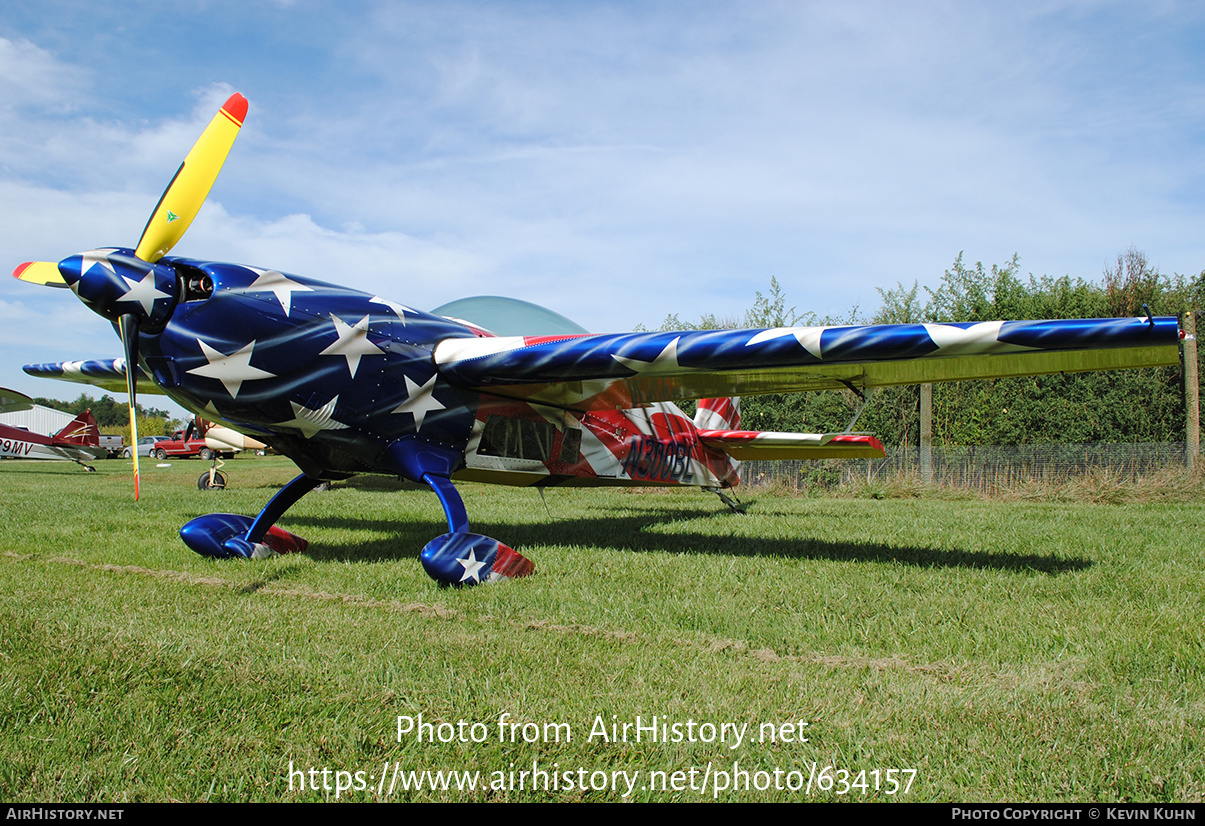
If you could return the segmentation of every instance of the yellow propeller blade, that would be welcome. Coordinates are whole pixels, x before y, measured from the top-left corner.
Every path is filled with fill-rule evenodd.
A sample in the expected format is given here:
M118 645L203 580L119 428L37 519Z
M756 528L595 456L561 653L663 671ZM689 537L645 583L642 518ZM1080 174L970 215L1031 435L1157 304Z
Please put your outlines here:
M48 286L66 288L66 283L59 272L57 264L48 262L26 262L17 267L13 273L14 277L27 282Z
M130 426L133 463L134 485L134 499L137 501L140 497L140 475L138 449L138 438L136 416L136 408L131 404L129 411Z
M137 257L152 264L168 253L181 238L201 208L240 130L248 109L247 99L235 92L226 102L207 127L189 153L161 197L145 228L136 250Z

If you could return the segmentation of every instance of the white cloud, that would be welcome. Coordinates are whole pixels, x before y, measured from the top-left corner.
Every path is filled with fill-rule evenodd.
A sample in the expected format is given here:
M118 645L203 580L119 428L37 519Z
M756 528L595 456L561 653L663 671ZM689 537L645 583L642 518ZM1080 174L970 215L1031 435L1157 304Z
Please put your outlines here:
M24 39L14 40L0 37L0 110L10 110L17 107L30 107L53 113L69 112L74 106L76 97L86 88L88 71L61 61L49 52Z

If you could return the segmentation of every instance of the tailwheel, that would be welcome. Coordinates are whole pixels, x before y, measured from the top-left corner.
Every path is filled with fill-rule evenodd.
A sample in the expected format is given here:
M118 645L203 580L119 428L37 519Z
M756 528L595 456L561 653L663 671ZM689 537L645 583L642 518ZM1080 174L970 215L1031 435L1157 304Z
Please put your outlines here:
M223 473L215 468L201 474L197 483L199 489L203 491L224 489L227 485L227 476Z
M728 506L733 513L746 514L748 505L741 502L734 497L730 497L718 488L703 488L706 490L716 493L724 504Z
M198 488L203 491L210 490L218 490L225 489L228 480L226 475L219 470L224 464L218 452L212 452L213 463L210 469L202 474L198 479Z

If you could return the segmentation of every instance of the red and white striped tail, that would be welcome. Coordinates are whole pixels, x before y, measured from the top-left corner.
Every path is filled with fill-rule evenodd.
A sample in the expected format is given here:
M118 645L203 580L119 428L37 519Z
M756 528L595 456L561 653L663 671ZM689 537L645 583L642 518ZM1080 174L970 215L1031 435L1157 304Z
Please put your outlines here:
M729 431L738 430L740 422L739 397L701 399L698 403L696 412L693 422L696 428L702 430L716 430Z

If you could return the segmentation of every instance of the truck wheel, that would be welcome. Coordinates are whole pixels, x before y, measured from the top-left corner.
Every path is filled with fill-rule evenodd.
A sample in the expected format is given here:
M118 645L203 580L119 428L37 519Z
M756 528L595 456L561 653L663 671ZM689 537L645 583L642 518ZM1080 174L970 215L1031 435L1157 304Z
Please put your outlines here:
M208 471L200 475L197 482L199 490L205 491L212 490L221 490L225 488L227 484L227 479L226 475L219 471L214 471L211 478L211 473Z
M162 449L155 449L154 454L154 458L160 461L166 460L166 452Z
M209 461L213 458L213 454L211 450L206 447L201 450L199 454L200 458L205 461Z

